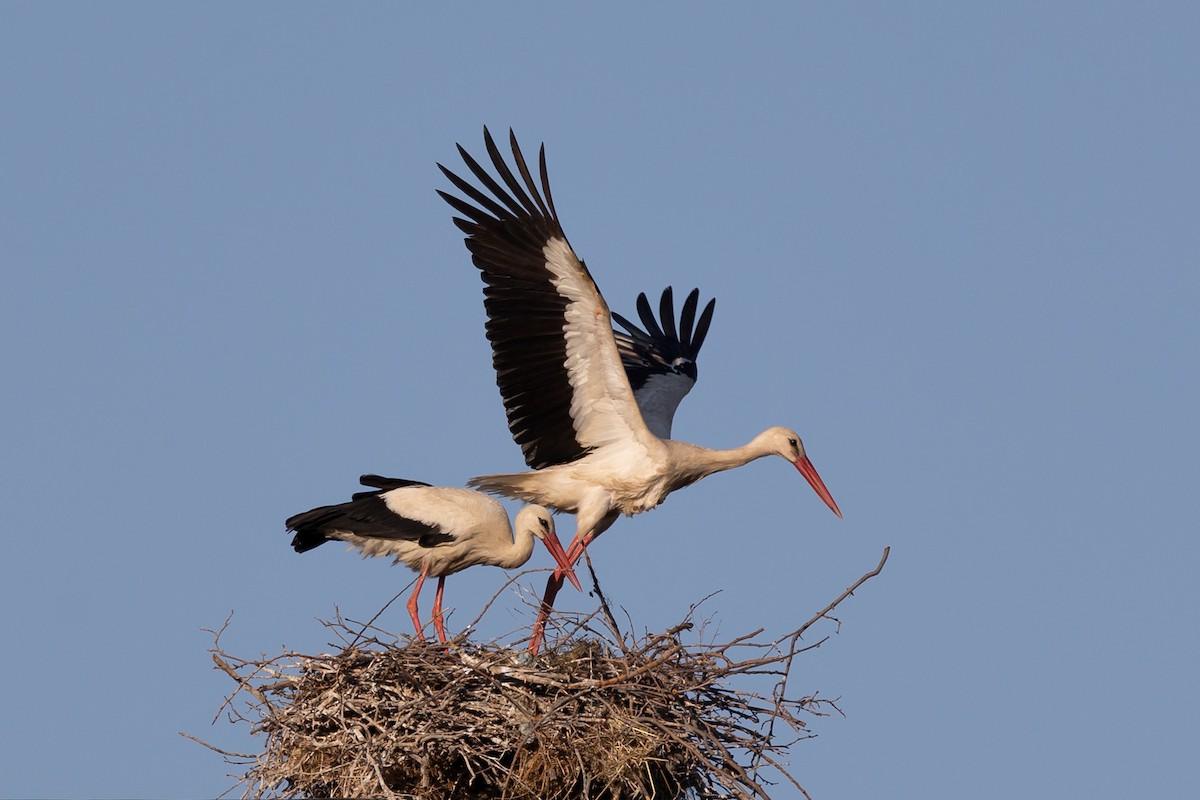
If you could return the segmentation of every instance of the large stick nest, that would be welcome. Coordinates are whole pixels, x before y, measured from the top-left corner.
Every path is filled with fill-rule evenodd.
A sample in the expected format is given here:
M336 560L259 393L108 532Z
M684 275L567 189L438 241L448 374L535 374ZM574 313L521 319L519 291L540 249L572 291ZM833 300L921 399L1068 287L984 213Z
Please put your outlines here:
M808 796L783 763L790 745L812 736L807 720L838 711L834 700L790 693L788 683L794 657L825 642L802 643L802 635L884 566L888 551L878 565L802 626L776 639L763 639L761 630L724 642L707 641L693 623L694 610L673 629L631 641L621 633L601 594L601 614L574 619L537 657L499 643L473 644L460 635L447 645L427 644L338 618L325 624L343 640L340 652L315 656L290 652L249 661L224 653L218 630L212 652L215 663L238 683L221 709L265 738L265 750L259 755L222 752L228 762L249 768L239 778L245 797L383 797L452 800L463 798L554 800L561 798L769 798L768 788L782 779Z

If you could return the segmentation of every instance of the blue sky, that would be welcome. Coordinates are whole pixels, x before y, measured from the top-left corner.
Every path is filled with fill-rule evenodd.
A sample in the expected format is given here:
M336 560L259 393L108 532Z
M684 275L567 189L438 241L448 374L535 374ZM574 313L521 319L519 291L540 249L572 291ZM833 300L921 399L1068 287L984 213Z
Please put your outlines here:
M490 372L479 280L435 190L458 142L479 151L482 125L515 129L528 150L545 140L558 211L613 309L630 316L637 292L696 287L719 300L696 388L676 417L675 436L711 446L733 447L775 423L795 427L846 517L839 522L787 464L767 459L675 494L660 510L618 523L591 550L606 591L643 630L673 625L700 598L721 634L790 631L893 548L887 570L840 609L841 632L804 659L792 684L839 698L847 717L824 720L792 753L795 774L815 797L1182 797L1197 786L1197 470L1200 318L1200 13L1189 3L942 3L579 8L291 4L7 4L0 8L0 264L0 483L8 538L0 564L3 797L205 797L232 784L220 759L176 734L185 730L232 750L255 747L245 730L213 719L230 682L210 667L207 633L234 612L223 644L237 654L327 648L320 617L368 617L409 582L410 572L328 547L297 557L281 522L296 511L346 498L363 471L449 484L521 466ZM505 577L482 567L448 580L449 628L467 623ZM512 593L484 620L481 637L524 625L528 611ZM403 632L408 622L398 603L381 624ZM588 611L590 598L566 592L560 606Z

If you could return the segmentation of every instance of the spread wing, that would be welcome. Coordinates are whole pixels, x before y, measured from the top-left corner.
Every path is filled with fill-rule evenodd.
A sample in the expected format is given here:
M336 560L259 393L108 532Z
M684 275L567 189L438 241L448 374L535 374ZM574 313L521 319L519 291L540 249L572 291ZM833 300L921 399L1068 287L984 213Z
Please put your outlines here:
M715 306L715 298L709 301L697 321L699 290L694 288L686 298L676 328L672 286L663 291L659 305L661 323L657 320L645 294L638 294L637 307L644 330L615 312L612 317L626 332L614 331L619 354L643 418L650 431L659 438L670 439L674 412L698 379L696 359L709 329Z
M472 183L439 164L440 170L464 197L438 192L459 215L453 221L466 235L465 243L484 282L486 330L510 430L529 467L536 469L577 460L598 448L639 443L649 445L653 439L640 414L618 352L609 309L586 266L572 250L558 220L548 182L544 148L539 153L540 184L535 182L513 134L509 131L514 173L485 127L484 140L495 178L460 145L458 151L476 182Z

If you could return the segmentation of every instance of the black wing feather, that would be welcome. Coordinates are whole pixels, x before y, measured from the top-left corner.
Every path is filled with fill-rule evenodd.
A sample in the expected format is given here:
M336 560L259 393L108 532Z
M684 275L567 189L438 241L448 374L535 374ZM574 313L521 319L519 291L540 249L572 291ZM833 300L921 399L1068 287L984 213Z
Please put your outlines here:
M669 286L663 291L660 302L661 325L654 315L648 299L644 293L638 294L637 307L644 330L615 312L612 319L626 330L614 332L624 368L637 397L637 392L653 374L683 373L693 380L697 378L696 361L715 309L715 298L710 300L693 328L693 322L698 305L699 289L693 289L684 301L678 331L673 320L673 289Z
M666 339L665 333L660 327L647 298L645 293L639 293L636 305L640 319L650 337L657 339Z
M660 315L663 332L667 338L679 341L679 336L675 327L673 298L672 287L668 286L663 292L660 299Z
M706 306L697 324L689 345L694 357L698 354L707 335L711 322L715 308L715 297Z
M694 290L686 297L681 313L679 331L679 339L683 342L689 342L691 338L691 334L695 319L695 314L698 303L698 290Z
M578 443L570 413L572 394L566 369L566 344L563 334L568 300L555 290L543 250L552 238L566 239L553 206L543 148L539 152L540 189L535 182L513 132L509 133L515 174L485 126L484 143L499 182L459 145L459 154L477 182L476 186L439 164L439 168L467 200L439 191L439 195L460 215L453 221L466 235L466 245L484 283L487 337L492 346L493 362L510 429L529 467L536 469L577 460L590 452ZM477 188L481 184L492 197Z
M338 539L337 531L368 538L412 540L427 548L455 540L440 528L398 514L388 507L382 495L394 489L410 486L430 486L424 482L388 478L367 474L360 478L361 485L377 487L374 491L355 493L350 502L319 507L290 517L285 522L286 529L296 533L291 543L296 552L303 553L329 541Z
M360 485L378 490L386 490L414 486L431 486L428 483L414 480L384 477L376 474L362 474L359 480ZM353 497L377 494L379 492L357 492Z
M690 391L698 376L696 359L712 318L716 300L709 300L697 324L694 317L698 305L699 289L694 289L688 294L681 311L679 326L675 326L672 287L666 287L659 302L661 324L654 316L645 293L638 295L637 306L645 331L618 314L613 314L614 321L626 330L613 332L621 359L643 418L653 433L664 438L670 438L674 414L683 397Z

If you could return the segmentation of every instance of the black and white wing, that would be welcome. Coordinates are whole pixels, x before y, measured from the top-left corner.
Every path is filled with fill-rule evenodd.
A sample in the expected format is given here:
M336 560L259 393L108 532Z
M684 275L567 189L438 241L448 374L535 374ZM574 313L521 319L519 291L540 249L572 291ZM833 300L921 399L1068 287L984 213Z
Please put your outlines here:
M645 424L654 435L664 439L670 439L674 414L680 403L696 383L698 376L696 359L709 329L715 306L715 298L710 300L697 320L699 289L693 289L686 298L681 311L678 328L675 322L672 286L663 291L659 305L660 322L656 317L644 292L638 295L637 308L644 330L615 312L611 316L626 332L613 330L620 357Z
M484 140L495 178L459 144L458 152L475 180L474 184L439 164L439 168L463 197L438 191L458 214L453 221L467 235L465 241L484 282L486 330L493 352L493 364L512 436L521 448L528 466L534 469L572 462L601 447L654 446L654 440L641 417L616 347L610 311L588 270L569 245L558 220L550 190L543 147L539 153L540 184L535 182L513 134L509 131L514 173L485 127Z
M360 479L362 486L375 487L373 491L355 493L350 502L320 507L289 517L285 523L286 529L295 532L291 545L297 553L303 553L329 541L343 538L337 534L348 534L365 539L398 540L412 541L423 547L431 547L454 540L438 526L398 513L386 503L386 492L405 487L429 487L427 483L364 474Z

